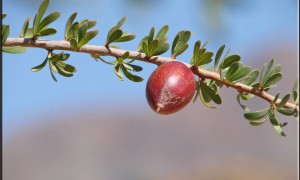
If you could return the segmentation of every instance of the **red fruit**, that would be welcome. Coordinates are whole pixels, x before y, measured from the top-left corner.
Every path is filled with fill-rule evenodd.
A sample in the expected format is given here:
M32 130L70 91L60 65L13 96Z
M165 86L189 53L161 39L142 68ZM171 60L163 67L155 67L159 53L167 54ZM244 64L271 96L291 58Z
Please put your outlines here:
M191 70L187 66L180 62L176 61L172 61L163 64L158 67L151 75L148 80L146 90L146 95L148 103L153 110L160 114L169 114L174 113L178 111L188 104L191 100L193 96L196 89L196 81L194 76Z

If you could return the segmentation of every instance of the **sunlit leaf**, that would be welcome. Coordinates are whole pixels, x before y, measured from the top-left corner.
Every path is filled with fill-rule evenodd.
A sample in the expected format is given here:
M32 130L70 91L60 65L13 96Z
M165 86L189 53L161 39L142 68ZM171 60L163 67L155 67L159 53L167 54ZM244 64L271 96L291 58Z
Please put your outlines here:
M44 29L50 24L56 20L60 17L60 12L54 12L50 14L43 19L40 23L38 27L37 32L42 31L40 30Z
M280 81L282 77L282 74L281 73L278 73L274 74L268 78L265 82L263 87L268 87Z
M28 29L30 19L32 18L30 17L28 17L25 21L22 27L22 29L19 35L19 37L24 38Z
M17 54L19 54L24 53L28 51L28 48L26 47L17 46L13 46L11 47L2 47L2 51L6 53Z
M86 22L82 24L81 23L78 29L78 42L79 42L86 36L88 28L88 23ZM81 47L80 45L79 47Z
M156 48L156 49L153 53L153 55L160 55L166 52L166 50L167 52L170 46L168 43L163 43L165 44L162 44Z
M214 68L214 70L216 70L219 63L219 61L225 48L225 45L222 45L218 50L215 57Z
M124 32L123 35L119 38L114 41L115 42L124 42L133 40L136 36L132 34L124 35Z
M2 25L2 43L3 45L6 41L10 33L10 29L9 25Z
M108 38L106 44L111 44L109 43L113 42L121 37L123 33L123 31L119 29L118 29L113 32L112 33Z
M172 57L176 58L177 56L181 54L188 48L188 44L187 43L190 38L191 34L191 32L189 31L183 30L179 32L178 32L173 42L172 47Z
M40 24L42 18L49 4L49 0L44 0L41 4L36 15L35 16L33 24L33 35L36 36L38 32L38 28Z
M114 72L117 76L119 80L123 81L122 73L121 69L121 65L120 64L116 64L114 67Z
M47 28L42 30L36 35L41 36L49 36L55 34L57 32L56 29L52 28Z
M121 65L122 69L122 70L125 76L130 80L135 82L139 82L143 81L143 78L140 77L132 74L129 72L127 70L123 64Z
M164 26L163 26L157 34L155 38L156 39L160 42L158 43L164 43L162 41L166 35L169 29L169 27L170 26L166 25Z
M250 86L254 83L259 75L259 70L258 69L254 69L256 70L252 70L248 75L248 78L247 79L243 81L243 84Z
M77 41L75 39L71 39L70 41L70 45L74 51L77 51L78 49Z
M225 58L222 66L222 69L226 69L227 68L234 63L239 61L240 60L240 56L235 54L236 55L227 56L229 57Z
M65 28L65 30L64 34L65 40L70 40L68 38L68 34L71 27L73 23L73 22L75 19L77 15L77 12L76 12L72 14L67 21Z
M86 44L92 39L96 36L97 36L98 32L98 30L93 30L95 31L90 31L86 33L86 34L78 43L78 47L81 47Z
M41 64L32 68L31 69L32 72L36 72L39 71L44 68L47 63L48 59L46 58Z

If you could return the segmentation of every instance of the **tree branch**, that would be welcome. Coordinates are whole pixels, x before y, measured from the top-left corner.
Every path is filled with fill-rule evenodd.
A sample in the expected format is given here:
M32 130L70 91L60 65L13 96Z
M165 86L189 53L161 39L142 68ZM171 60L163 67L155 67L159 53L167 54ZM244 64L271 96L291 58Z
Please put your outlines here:
M25 38L7 38L6 42L1 46L16 46L29 47L42 48L48 50L58 50L75 51L71 47L69 41L62 41L36 40L34 41L30 39ZM128 50L124 50L112 48L108 48L104 46L84 45L77 51L84 53L102 55L107 55L117 57L122 56ZM264 91L260 91L252 87L245 85L241 83L229 84L226 83L226 86L236 89L239 92L245 92L250 93L267 101L271 103L274 98L275 97L269 94ZM129 51L129 59L134 59L158 65L168 62L176 60L176 59L169 58L165 57L153 56L149 58L143 53L135 51ZM192 69L193 73L201 78L206 79L211 79L221 83L225 84L220 78L219 73L213 72L208 71L200 68L193 68L192 64L183 63L191 69ZM295 109L298 113L298 106L292 103L288 102L283 107ZM275 104L277 105L282 99L278 99Z

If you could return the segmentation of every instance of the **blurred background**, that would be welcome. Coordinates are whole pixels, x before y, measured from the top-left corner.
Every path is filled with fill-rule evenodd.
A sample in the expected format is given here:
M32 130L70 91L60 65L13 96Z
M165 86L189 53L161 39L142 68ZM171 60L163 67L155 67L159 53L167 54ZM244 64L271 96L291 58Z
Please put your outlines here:
M191 103L180 112L167 116L157 115L149 108L145 96L145 87L148 77L157 66L140 62L135 63L145 69L137 75L144 77L144 82L134 83L128 80L118 81L110 65L94 61L88 54L72 53L69 62L79 70L71 79L56 75L58 82L54 82L47 68L35 73L31 72L31 68L41 63L46 55L46 50L31 48L28 53L16 55L3 54L3 179L8 180L88 179L123 180L200 180L254 180L290 180L297 179L298 139L298 123L292 118L279 117L280 121L290 123L284 129L288 137L283 138L277 135L273 127L268 122L259 127L251 127L243 117L243 111L235 100L236 94L235 90L223 88L220 94L224 103L215 110L207 108L199 102ZM226 50L231 47L231 53L240 54L244 63L255 68L261 68L263 64L273 58L282 65L283 78L278 87L269 92L276 94L279 90L282 94L290 93L294 82L298 75L298 9L298 0L173 0L69 0L65 1L51 0L46 14L55 11L61 11L61 16L52 26L58 30L57 34L45 39L62 40L65 23L73 12L78 12L76 22L87 18L98 22L95 28L101 31L90 44L101 45L105 44L106 32L124 16L128 17L122 29L137 35L135 40L119 44L122 49L136 50L138 44L154 25L157 31L165 24L169 25L169 44L180 29L192 31L189 49L177 58L189 63L194 43L198 40L205 41L210 39L207 49L216 52L221 45L226 44ZM3 13L9 14L3 22L11 25L11 36L15 37L19 34L24 21L29 15L33 18L42 0L3 0ZM246 103L252 111L268 106L265 101L255 98ZM169 51L162 56L170 56Z

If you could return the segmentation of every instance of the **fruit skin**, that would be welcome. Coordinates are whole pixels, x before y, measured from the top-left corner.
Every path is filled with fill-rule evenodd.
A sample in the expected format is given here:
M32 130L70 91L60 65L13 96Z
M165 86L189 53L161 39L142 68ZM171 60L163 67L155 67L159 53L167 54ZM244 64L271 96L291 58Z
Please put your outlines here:
M176 61L172 61L163 64L158 67L150 76L147 83L146 90L146 96L149 106L156 112L160 114L171 114L176 112L180 110L190 102L193 97L194 93L196 89L196 81L194 76L191 70L184 64L180 62Z

